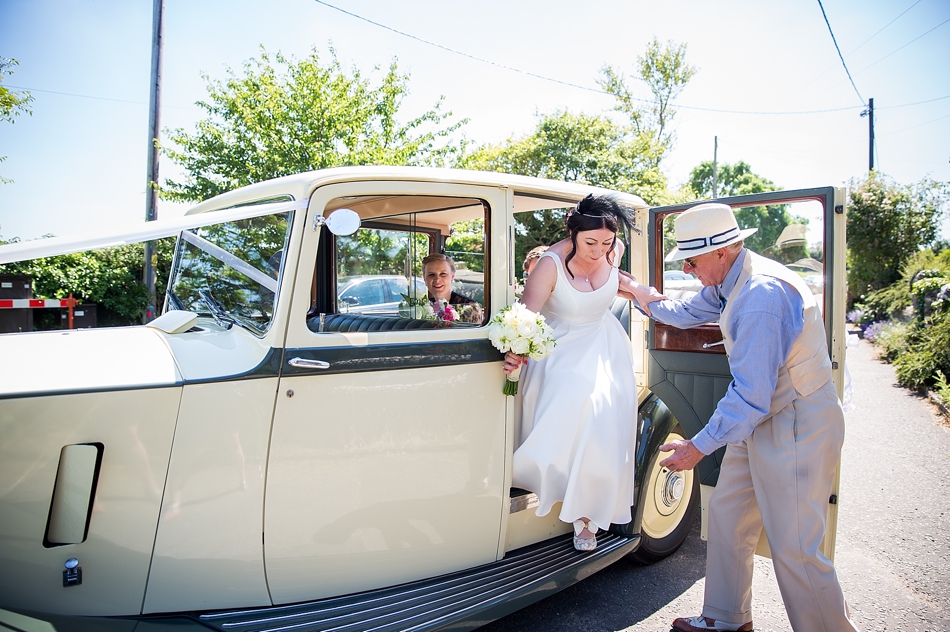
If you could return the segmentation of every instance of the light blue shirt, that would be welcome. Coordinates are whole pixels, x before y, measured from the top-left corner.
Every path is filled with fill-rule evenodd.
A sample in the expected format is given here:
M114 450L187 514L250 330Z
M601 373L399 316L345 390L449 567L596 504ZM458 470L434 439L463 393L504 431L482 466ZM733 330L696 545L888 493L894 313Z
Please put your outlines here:
M740 442L750 436L757 425L767 417L777 382L779 369L785 364L793 344L804 327L804 305L802 297L794 288L771 276L753 275L735 299L727 326L734 343L730 353L730 367L733 379L706 426L692 438L693 445L704 454L709 454L725 444ZM715 322L719 319L723 301L734 289L748 251L743 248L721 285L705 287L691 298L684 300L667 300L650 303L653 319L678 328L688 328Z

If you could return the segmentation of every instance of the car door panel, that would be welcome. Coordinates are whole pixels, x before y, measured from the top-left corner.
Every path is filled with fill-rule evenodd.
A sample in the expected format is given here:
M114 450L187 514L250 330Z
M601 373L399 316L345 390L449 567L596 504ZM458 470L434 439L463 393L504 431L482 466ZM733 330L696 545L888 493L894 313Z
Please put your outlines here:
M722 334L718 323L684 330L651 321L648 335L650 360L649 382L651 390L664 401L690 436L703 429L732 380L727 357L721 344ZM821 230L816 232L823 248L822 267L823 295L818 297L823 313L836 386L840 397L843 393L844 372L843 365L846 336L844 329L845 256L844 219L845 190L831 187L813 189L763 193L715 200L737 208L799 203L820 205ZM651 229L649 239L651 283L662 290L663 258L669 247L664 248L664 222L697 203L651 209ZM704 491L704 508L711 486L715 485L725 447L701 461L698 468ZM833 552L837 505L831 502L824 549L829 558ZM836 498L838 484L836 475L832 497Z
M309 289L325 258L316 256L320 232L307 230L304 239L277 398L269 458L265 510L265 554L268 585L275 604L349 593L430 577L494 561L498 555L507 490L505 468L510 406L501 390L501 355L489 344L485 327L386 329L395 324L426 323L403 319L360 316L369 326L351 331L330 331L341 317L332 315L307 321ZM320 214L331 200L353 196L439 195L482 199L504 218L507 197L504 189L435 184L363 182L319 188L311 197L310 214ZM491 306L500 305L508 288L501 286ZM493 263L504 274L504 248ZM311 361L325 364L325 368L309 368Z

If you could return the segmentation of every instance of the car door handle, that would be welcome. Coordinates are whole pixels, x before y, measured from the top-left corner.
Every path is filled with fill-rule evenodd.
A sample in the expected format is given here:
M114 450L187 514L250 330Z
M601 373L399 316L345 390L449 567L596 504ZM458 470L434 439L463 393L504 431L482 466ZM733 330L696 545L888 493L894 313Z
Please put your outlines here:
M294 357L288 361L289 365L294 367L301 368L326 369L330 367L329 363L324 361L308 359L298 357Z

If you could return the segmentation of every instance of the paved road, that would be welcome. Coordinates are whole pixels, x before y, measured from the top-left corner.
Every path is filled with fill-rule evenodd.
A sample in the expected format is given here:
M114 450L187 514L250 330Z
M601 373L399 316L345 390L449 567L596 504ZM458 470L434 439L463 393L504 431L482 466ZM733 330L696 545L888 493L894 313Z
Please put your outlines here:
M854 408L846 413L847 435L843 452L836 565L855 623L864 631L950 632L950 434L926 401L897 386L892 367L876 361L873 348L862 340L858 348L849 349L848 364L854 383ZM480 632L638 631L666 632L673 617L700 613L704 583L705 544L698 539L698 521L686 544L669 559L646 568L622 560L590 578L535 605L481 628ZM769 560L756 558L753 605L757 632L786 632L791 630Z

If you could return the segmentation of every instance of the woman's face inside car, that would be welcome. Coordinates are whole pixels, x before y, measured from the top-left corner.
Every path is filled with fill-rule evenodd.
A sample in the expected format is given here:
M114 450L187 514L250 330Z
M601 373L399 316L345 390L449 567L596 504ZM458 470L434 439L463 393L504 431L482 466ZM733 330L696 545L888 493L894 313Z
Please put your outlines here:
M426 284L429 298L432 299L440 299L448 301L451 295L452 289L452 283L455 276L448 262L444 261L433 261L425 265L424 272L424 280Z

